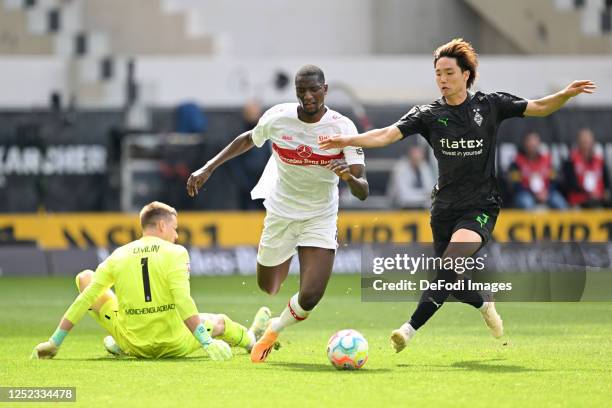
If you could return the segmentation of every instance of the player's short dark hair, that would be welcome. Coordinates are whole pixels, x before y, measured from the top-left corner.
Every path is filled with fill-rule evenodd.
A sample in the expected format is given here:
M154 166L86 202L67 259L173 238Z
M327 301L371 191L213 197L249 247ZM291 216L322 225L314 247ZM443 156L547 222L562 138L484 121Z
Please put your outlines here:
M295 77L296 82L299 77L308 76L316 76L319 83L324 84L325 82L325 77L324 73L322 69L312 64L308 64L301 67L297 72Z
M455 58L458 65L461 68L462 72L467 70L470 71L470 75L467 81L467 89L471 88L477 76L478 56L471 44L461 38L457 38L437 48L434 52L434 67L439 59L443 57Z
M172 207L162 202L154 201L144 206L140 212L140 218L141 226L144 230L148 226L154 225L158 222L160 218L164 218L168 217L172 215L177 216L177 211Z

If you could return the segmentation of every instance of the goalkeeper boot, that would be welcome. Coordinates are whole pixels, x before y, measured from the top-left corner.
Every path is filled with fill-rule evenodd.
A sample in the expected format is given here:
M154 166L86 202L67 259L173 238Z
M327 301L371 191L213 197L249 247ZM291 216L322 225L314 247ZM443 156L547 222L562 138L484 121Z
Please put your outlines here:
M493 337L498 338L502 337L503 333L503 322L500 316L497 312L493 301L489 301L485 303L485 304L481 313L483 318Z
M406 347L408 343L416 333L416 331L409 323L404 323L400 328L393 331L390 338L391 343L397 354L401 351Z
M256 342L260 339L264 333L269 323L271 316L271 312L268 307L262 306L257 312L253 319L252 325L250 326L249 331L254 335Z
M109 353L116 356L126 356L126 355L120 348L118 344L117 344L112 336L106 336L103 340L104 346L108 353Z
M266 359L271 352L277 342L277 340L279 333L272 330L272 326L269 324L262 337L256 342L251 351L251 361L254 363L260 363L266 360Z

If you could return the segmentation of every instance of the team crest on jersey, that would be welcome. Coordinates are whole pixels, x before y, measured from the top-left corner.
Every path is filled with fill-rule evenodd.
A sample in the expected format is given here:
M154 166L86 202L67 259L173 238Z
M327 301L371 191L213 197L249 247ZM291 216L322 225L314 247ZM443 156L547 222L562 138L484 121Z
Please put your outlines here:
M474 109L475 114L474 115L474 119L475 123L479 126L481 126L483 119L482 115L480 114L479 109Z
M304 158L309 158L313 153L313 151L311 147L305 145L301 145L297 147L296 151L299 157Z

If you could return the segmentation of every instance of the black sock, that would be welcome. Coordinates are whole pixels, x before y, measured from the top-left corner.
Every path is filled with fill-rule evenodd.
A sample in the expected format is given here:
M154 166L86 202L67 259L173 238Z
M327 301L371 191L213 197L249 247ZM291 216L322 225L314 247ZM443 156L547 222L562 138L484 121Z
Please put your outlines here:
M482 295L479 291L466 289L464 290L456 291L452 291L451 294L458 300L462 302L470 305L476 308L481 308L484 302L484 299ZM468 287L470 280L471 279L467 276L462 277L465 281L465 287Z
M451 293L457 300L470 305L476 308L480 308L483 304L484 300L482 294L478 291L467 289L471 281L469 272L460 276L455 273L455 278L464 280L463 290L453 291ZM443 258L460 259L464 259L472 257L477 252L481 245L477 243L450 243L444 251Z
M447 299L451 292L443 288L434 290L428 289L422 293L418 306L409 320L409 323L416 331L431 318ZM444 269L440 269L432 282L443 280L447 283L454 283L457 277L455 271Z

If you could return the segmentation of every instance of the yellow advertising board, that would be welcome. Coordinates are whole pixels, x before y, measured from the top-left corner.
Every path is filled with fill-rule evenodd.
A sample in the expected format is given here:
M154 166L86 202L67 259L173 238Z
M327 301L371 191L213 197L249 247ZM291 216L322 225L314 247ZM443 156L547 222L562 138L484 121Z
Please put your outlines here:
M10 234L16 240L35 240L41 248L58 249L74 247L96 247L119 246L139 237L141 231L136 214L112 213L74 213L70 214L44 214L0 215L0 231L5 237ZM513 241L529 242L541 240L607 242L612 238L612 211L606 210L555 212L528 212L513 210L503 210L499 218L494 233L494 238L500 242ZM425 211L352 212L346 211L340 213L338 225L338 238L341 243L384 242L429 242L432 238L429 223L429 213ZM258 244L263 222L264 212L185 212L179 215L179 241L185 245L205 247L217 245L223 247Z

